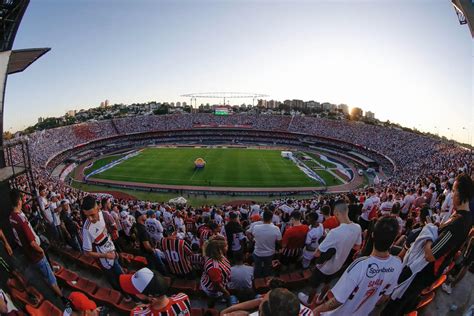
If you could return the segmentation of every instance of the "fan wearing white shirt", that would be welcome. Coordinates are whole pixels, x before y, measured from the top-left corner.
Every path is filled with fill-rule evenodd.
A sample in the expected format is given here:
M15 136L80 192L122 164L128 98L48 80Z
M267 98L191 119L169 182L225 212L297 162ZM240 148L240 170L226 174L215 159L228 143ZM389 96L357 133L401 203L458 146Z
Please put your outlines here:
M357 259L346 269L344 273L332 289L327 294L327 301L313 310L314 316L325 315L352 315L359 316L369 315L374 309L376 305L384 303L389 297L395 287L402 268L402 264L400 259L389 254L389 250L397 235L399 229L397 220L392 217L383 217L376 222L373 233L374 241L373 251L369 257L361 257Z
M86 256L99 260L103 274L114 289L121 291L121 288L118 282L119 275L123 274L123 270L118 260L118 254L107 230L104 218L93 196L88 195L83 200L81 208L86 219L84 223L82 232L83 242L83 249ZM127 294L123 293L128 301L130 298Z
M382 216L388 215L391 213L394 202L393 204L393 197L390 193L390 195L388 195L387 200L382 203L380 207L381 214L384 215Z
M403 200L402 205L401 213L403 218L405 218L409 211L413 203L416 198L415 191L414 189L409 189L411 190L407 190L407 192Z
M153 210L149 210L146 215L147 215L147 220L146 218L145 225L147 230L151 238L152 245L154 245L154 246L159 242L160 242L163 237L163 234L164 230L162 225L159 220L156 219L156 214Z
M301 302L306 305L310 305L320 284L324 284L320 297L328 290L330 281L335 278L338 274L349 255L352 249L359 250L362 242L361 233L361 227L357 224L351 222L348 216L348 207L344 200L337 200L334 206L334 214L339 221L340 225L330 231L324 240L319 246L315 254L317 264L310 279L312 288L308 296L301 292L298 295Z
M359 223L363 231L367 229L369 225L370 220L369 219L369 215L373 208L374 207L378 206L380 204L380 200L378 196L376 194L374 189L373 188L369 188L368 193L369 196L365 201L362 208L362 212L360 217L359 219Z
M323 225L318 222L318 214L315 212L313 212L308 214L306 219L310 225L310 228L306 236L305 245L303 252L303 256L302 265L303 269L308 268L310 264L319 245L319 241L324 234L324 230Z

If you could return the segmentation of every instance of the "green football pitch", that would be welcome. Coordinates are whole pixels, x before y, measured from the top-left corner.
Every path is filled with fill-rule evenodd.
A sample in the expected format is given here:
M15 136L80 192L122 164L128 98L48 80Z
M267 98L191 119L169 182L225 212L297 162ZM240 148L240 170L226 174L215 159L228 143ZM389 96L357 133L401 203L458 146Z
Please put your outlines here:
M128 182L135 182L174 185L203 186L254 187L302 187L321 186L321 184L305 175L292 161L282 158L279 150L248 149L236 148L146 148L138 155L122 162L116 166L92 177L96 179L104 179ZM93 166L87 171L88 173L105 165L119 157L106 157L95 162ZM203 158L206 162L206 166L202 169L195 170L194 164L195 158ZM328 185L334 185L332 177L320 172L320 176L324 178Z

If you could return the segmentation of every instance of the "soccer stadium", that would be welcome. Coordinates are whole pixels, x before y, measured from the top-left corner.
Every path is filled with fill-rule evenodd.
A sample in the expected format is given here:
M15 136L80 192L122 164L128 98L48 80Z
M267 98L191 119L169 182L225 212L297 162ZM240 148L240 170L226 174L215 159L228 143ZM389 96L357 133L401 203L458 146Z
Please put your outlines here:
M143 315L198 316L221 315L301 316L320 315L474 315L474 294L472 287L474 268L474 176L474 154L470 133L465 142L375 119L370 110L363 116L346 105L288 100L277 103L261 93L215 92L184 94L179 97L191 99L191 105L150 102L130 105L101 103L101 107L75 111L60 118L39 119L38 123L14 134L7 131L3 108L9 108L7 77L41 63L55 48L13 49L13 43L31 5L34 12L43 5L23 0L0 0L2 92L0 174L0 314L41 316L80 315ZM474 8L469 0L451 0L455 16L473 32ZM197 105L197 100L215 100L215 105ZM230 106L230 102L250 102L256 104Z

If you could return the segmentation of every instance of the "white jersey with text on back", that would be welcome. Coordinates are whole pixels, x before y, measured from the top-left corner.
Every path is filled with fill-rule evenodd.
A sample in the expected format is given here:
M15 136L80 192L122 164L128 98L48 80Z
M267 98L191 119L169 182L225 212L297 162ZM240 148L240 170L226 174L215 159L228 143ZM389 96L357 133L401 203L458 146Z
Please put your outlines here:
M162 224L155 218L148 218L145 222L146 229L147 231L150 235L152 239L156 242L160 241L163 237L163 232L164 230Z
M106 228L105 220L101 211L98 212L99 220L94 223L90 222L88 218L84 224L82 232L83 240L83 247L84 251L92 251L100 253L106 253L110 252L115 251L115 247ZM114 260L101 258L99 260L102 266L106 269L110 269L114 265Z
M332 311L323 313L320 315L351 315L358 316L369 315L382 295L390 295L397 284L398 277L402 269L402 265L401 260L397 257L391 255L386 258L381 258L373 256L358 258L349 266L339 280L331 290L336 300L344 304Z
M311 226L311 227L306 236L305 245L303 252L303 257L306 259L310 260L314 257L314 253L315 253L319 245L319 241L324 234L324 230L323 225L318 225L314 227Z

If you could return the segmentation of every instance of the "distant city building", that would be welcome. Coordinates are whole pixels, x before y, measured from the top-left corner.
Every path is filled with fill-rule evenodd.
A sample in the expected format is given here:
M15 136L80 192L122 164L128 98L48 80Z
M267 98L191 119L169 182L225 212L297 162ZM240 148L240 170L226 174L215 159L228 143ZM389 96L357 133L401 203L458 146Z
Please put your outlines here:
M262 99L259 99L257 105L259 107L261 107L266 108L267 106L267 101Z
M338 109L342 111L342 113L347 114L345 115L349 114L349 109L348 105L344 104L339 104Z
M45 120L41 117L38 118L38 123L41 123Z
M104 102L104 106L107 107L109 106L109 101L107 98Z
M291 106L294 108L301 109L304 107L304 103L303 100L295 99L294 99L290 102L292 102Z
M66 115L72 117L74 117L76 113L76 110L70 110L66 112Z
M338 107L334 104L327 102L325 102L321 104L324 111L335 112L337 108Z
M374 120L375 118L375 114L373 112L369 111L368 110L365 114L365 116L367 119Z
M273 100L269 100L271 101L267 101L267 108L270 109L274 109L278 108L281 103L281 102Z
M103 100L100 104L100 108L105 108L105 103Z

